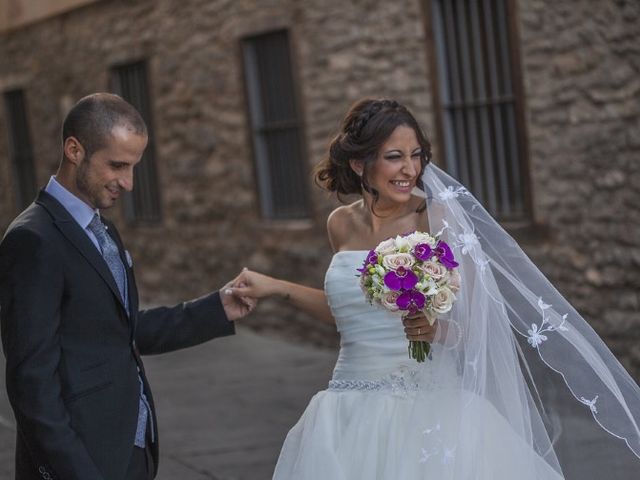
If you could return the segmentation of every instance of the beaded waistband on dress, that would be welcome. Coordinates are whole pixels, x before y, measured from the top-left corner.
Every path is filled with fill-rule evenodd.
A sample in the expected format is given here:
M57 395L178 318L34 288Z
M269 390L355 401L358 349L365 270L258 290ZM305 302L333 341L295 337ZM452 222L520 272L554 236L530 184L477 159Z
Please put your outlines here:
M350 391L389 392L393 394L403 395L419 390L419 385L416 380L417 370L405 370L398 373L392 373L378 380L359 380L355 379L331 380L328 385L328 390L333 391Z

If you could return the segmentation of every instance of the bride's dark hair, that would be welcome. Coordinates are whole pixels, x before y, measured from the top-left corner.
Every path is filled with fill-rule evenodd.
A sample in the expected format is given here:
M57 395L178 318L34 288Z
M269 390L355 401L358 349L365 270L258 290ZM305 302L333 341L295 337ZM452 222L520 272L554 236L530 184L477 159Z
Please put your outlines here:
M328 191L335 192L339 195L361 194L363 189L373 195L374 205L380 194L368 183L368 172L375 161L381 147L398 126L406 126L413 129L421 149L421 169L417 184L419 188L423 188L421 180L423 170L431 160L431 145L422 131L416 119L405 106L392 99L362 99L352 105L342 122L340 131L330 143L328 155L316 167L314 177L317 184ZM364 164L362 178L352 170L349 160L362 160Z

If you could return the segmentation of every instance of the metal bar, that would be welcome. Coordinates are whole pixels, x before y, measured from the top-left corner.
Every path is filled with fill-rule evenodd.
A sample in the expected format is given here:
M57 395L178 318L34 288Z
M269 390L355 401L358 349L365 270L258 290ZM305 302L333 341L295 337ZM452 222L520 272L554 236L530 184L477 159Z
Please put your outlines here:
M454 102L460 102L463 98L459 81L461 76L459 71L458 60L457 43L454 19L453 2L449 1L444 2L443 22L445 26L445 35L448 53L449 67L449 77L451 97Z
M518 138L514 109L515 107L515 101L502 107L504 117L507 128L506 150L509 156L510 175L509 182L511 213L513 215L522 215L524 212L524 193L522 187L522 179L521 164L522 160L519 155ZM513 92L511 60L509 49L508 20L506 10L507 7L504 1L498 2L498 30L503 81L503 92L508 95L513 96Z
M481 161L483 168L485 189L486 193L485 200L487 208L493 215L497 212L497 205L495 174L493 166L493 157L491 149L491 139L489 127L489 116L487 107L488 99L488 93L485 79L486 75L485 66L483 59L483 38L480 25L481 19L477 1L470 1L471 10L470 14L472 30L473 43L472 43L476 77L477 93L475 105L480 127L480 142Z
M498 207L497 212L499 216L508 214L509 210L509 199L507 169L507 161L504 146L504 131L500 114L499 106L494 104L490 109L490 115L492 122L492 145L495 157L495 164L498 175ZM488 70L489 72L489 89L491 96L498 96L500 91L499 84L499 72L497 67L495 31L494 19L492 4L492 0L483 0L485 27L485 37L487 44Z
M513 95L512 79L509 51L509 47L508 26L507 21L505 0L497 0L496 2L498 34L499 53L501 67L502 65L501 77L503 81L503 86L502 93L506 95Z
M273 215L273 210L270 180L271 174L269 168L268 159L269 157L268 146L263 135L259 133L259 129L264 122L264 107L263 103L262 87L259 76L259 58L257 50L258 46L256 40L246 41L244 48L244 52L245 74L247 82L248 99L253 140L255 151L255 159L257 178L263 215L268 218Z
M471 108L465 108L464 111L466 130L467 146L468 147L467 156L469 162L469 166L471 182L471 189L480 200L485 203L485 193L483 187L482 171L479 154L479 150L478 127L474 110ZM457 0L457 10L458 30L460 38L459 43L461 47L461 66L464 88L464 100L475 98L473 77L475 72L474 71L470 53L472 47L468 27L468 13L465 0Z
M452 117L445 105L453 102L452 96L451 79L451 61L446 61L452 57L449 51L449 46L446 41L444 29L445 21L440 0L432 1L433 11L433 17L432 21L434 34L437 66L437 71L440 88L440 96L442 97L441 108L441 113L444 125L443 132L443 139L445 146L444 150L447 169L452 176L459 178L460 172L456 161L457 155L457 146L454 140L454 125Z
M505 122L508 127L508 139L507 150L512 161L510 162L512 167L511 172L511 203L515 214L524 215L523 193L522 184L522 174L520 166L520 159L518 153L518 140L515 121L514 104L502 106L505 111Z
M455 24L455 14L454 3L451 1L444 1L444 15L446 36L449 53L448 59L451 66L451 78L450 76L452 96L454 102L459 102L463 100L462 87L460 83L461 79L459 56L460 55ZM451 111L451 115L454 127L455 142L457 146L455 157L449 156L448 163L456 163L461 182L470 186L470 177L469 164L466 157L467 148L466 144L464 118L461 114Z

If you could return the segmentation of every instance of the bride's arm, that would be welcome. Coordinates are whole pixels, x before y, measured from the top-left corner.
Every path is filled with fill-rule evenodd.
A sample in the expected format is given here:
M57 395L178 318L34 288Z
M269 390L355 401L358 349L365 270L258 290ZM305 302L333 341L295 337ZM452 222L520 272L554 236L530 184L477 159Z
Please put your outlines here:
M289 303L296 308L326 323L336 324L327 302L326 296L323 290L317 289L278 279L249 270L244 269L234 281L235 287L230 289L233 294L239 297L248 297L258 299L268 297L277 297Z

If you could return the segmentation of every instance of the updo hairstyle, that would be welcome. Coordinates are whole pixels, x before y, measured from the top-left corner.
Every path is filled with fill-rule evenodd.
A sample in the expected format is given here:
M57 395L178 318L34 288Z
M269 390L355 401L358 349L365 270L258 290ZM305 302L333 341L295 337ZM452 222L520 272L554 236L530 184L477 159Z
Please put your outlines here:
M368 173L376 159L381 148L398 126L406 126L413 129L421 149L421 169L416 186L423 188L421 178L425 167L431 160L431 146L415 118L406 107L394 100L388 99L362 99L352 106L343 120L340 131L331 141L327 157L318 164L315 170L315 182L321 187L339 195L362 194L362 190L369 192L376 203L379 193L368 183ZM362 177L358 176L350 166L349 160L362 160L364 164Z

